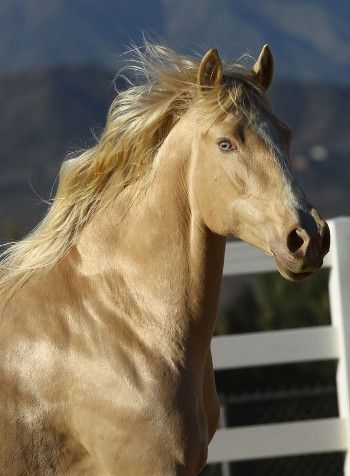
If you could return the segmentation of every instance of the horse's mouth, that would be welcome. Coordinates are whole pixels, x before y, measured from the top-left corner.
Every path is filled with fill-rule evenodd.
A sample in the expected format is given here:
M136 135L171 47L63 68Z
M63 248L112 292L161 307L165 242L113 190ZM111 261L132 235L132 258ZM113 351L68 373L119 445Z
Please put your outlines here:
M281 275L288 280L298 282L302 281L308 278L314 274L314 272L322 266L322 262L318 265L313 268L306 271L300 270L302 271L294 271L281 259L275 255L274 256L278 270Z

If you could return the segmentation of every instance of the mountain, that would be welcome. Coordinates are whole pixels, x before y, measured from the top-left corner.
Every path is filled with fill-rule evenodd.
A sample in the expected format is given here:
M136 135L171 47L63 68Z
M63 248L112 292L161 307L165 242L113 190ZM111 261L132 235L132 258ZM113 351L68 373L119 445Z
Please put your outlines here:
M23 0L3 0L0 4L0 73L5 73L61 65L71 65L82 62L117 69L119 61L119 54L133 41L139 45L142 41L143 30L152 37L166 42L173 47L187 52L216 46L224 56L235 58L247 53L257 56L260 46L266 42L270 43L278 61L278 76L323 82L328 81L350 81L350 30L348 26L350 18L350 3L346 0L276 0L233 2L229 0L202 0L198 2L187 0L127 0L97 2L93 0L38 0L30 2Z
M186 47L197 48L203 45L212 47L217 46L227 57L236 57L246 53L256 56L261 45L265 43L270 44L277 60L277 73L280 77L304 79L321 82L328 81L349 81L350 77L350 30L348 26L350 18L350 3L345 0L263 0L246 0L241 2L205 0L196 3L196 8L192 8L192 3L187 0L166 1L165 26L166 38L173 44L182 44Z
M78 66L70 68L61 68L30 73L16 74L0 77L0 163L1 167L0 182L0 221L6 229L13 221L17 225L20 234L28 231L37 223L47 206L44 200L49 200L50 192L59 169L59 165L67 154L86 147L93 142L93 129L98 135L99 129L103 126L108 107L115 94L110 73L87 66Z
M0 78L0 237L14 235L13 224L17 226L19 236L27 232L37 223L47 207L45 200L50 199L50 191L62 161L67 154L88 146L94 142L93 131L97 134L103 127L108 108L116 93L112 83L113 76L110 72L89 66L76 66L43 70L39 72L11 74ZM341 85L335 86L292 81L278 81L272 86L271 97L275 108L279 116L292 126L295 136L293 154L298 176L312 202L327 216L350 214L350 195L349 188L350 162L349 158L350 140L348 129L350 110L350 86Z
M147 0L147 10L143 1L128 0L104 0L100 2L93 0L37 0L29 2L25 0L2 0L0 4L0 72L7 72L25 70L33 70L44 67L71 64L83 63L108 65L115 70L118 63L117 55L133 40L140 42L141 30L153 32L163 23L161 6L159 0Z

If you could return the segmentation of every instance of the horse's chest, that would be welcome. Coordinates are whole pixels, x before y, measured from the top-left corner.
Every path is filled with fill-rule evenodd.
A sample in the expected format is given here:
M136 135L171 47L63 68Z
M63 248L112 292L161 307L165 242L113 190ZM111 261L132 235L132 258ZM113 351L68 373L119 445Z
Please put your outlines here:
M80 434L84 437L88 447L94 451L99 459L105 461L109 468L118 468L118 474L154 475L159 474L196 474L184 470L194 465L199 467L205 459L208 437L201 395L196 393L189 382L185 382L169 372L166 376L160 366L151 373L148 368L140 374L135 369L131 371L130 362L118 372L99 362L95 372L90 365L89 379L83 385L85 390L84 403L80 400L75 410L79 415L77 419ZM159 372L159 379L154 378Z

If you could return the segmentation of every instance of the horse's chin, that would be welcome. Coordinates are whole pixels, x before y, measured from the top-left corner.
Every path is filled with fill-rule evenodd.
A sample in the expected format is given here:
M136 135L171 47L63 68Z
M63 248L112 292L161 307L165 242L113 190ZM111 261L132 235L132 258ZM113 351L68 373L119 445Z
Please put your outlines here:
M303 281L313 275L316 270L312 271L307 271L295 272L291 270L283 264L280 260L275 257L275 259L279 273L286 279L290 281L297 282Z
M278 270L281 275L282 276L286 279L290 281L296 282L300 282L308 278L314 274L314 272L308 272L294 273L287 269L284 269L278 266Z

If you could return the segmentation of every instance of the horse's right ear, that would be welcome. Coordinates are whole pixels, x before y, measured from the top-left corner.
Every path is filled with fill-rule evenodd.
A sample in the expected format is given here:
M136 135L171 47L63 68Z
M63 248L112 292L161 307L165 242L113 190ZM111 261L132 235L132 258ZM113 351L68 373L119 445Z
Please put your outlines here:
M211 87L220 83L222 78L222 65L217 49L213 48L208 51L204 56L201 61L198 72L197 79L197 83L200 89L204 89L208 87Z

